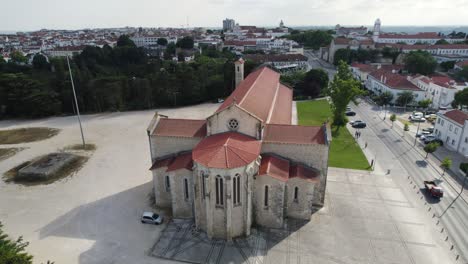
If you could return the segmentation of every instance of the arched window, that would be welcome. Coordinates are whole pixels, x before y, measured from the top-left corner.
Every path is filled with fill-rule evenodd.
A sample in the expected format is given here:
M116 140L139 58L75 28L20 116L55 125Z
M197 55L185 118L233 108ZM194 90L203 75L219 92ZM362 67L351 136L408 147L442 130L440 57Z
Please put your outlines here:
M187 179L184 179L184 196L185 200L188 200L189 198L188 181Z
M202 172L200 181L201 181L201 191L202 193L201 192L202 199L205 199L206 194L205 177L204 173Z
M268 198L269 200L268 194L269 196L269 187L267 186L265 186L264 191L264 206L267 207L268 207L269 203Z
M239 205L240 203L240 176L239 174L235 174L237 175L233 177L233 204L235 205Z
M215 180L216 186L216 205L220 206L224 205L223 183L223 178L219 175L216 176L216 182Z
M165 188L168 193L170 190L170 181L169 176L165 176Z
M299 191L298 187L295 187L294 190L294 201L297 202L298 202L298 191Z

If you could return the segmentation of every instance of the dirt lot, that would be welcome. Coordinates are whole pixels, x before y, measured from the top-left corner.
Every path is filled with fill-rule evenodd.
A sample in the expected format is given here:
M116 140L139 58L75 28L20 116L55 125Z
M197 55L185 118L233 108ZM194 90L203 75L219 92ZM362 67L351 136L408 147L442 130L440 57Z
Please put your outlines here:
M22 235L30 244L27 249L35 256L34 263L40 263L50 259L58 263L154 263L155 259L147 255L163 227L140 224L139 217L144 210L151 210L147 197L151 190L150 158L146 128L155 111L140 111L133 112L100 114L83 116L85 137L91 143L96 144L97 149L85 166L75 175L49 185L31 186L27 187L0 181L0 218L7 233L14 237ZM0 162L0 174L23 162L38 156L59 150L69 145L82 143L76 117L57 117L31 121L0 121L0 130L28 127L47 127L61 129L59 134L47 140L29 143L8 145L8 147L28 147L16 155ZM204 118L213 113L218 106L217 104L205 104L176 110L164 109L158 111L173 118ZM0 149L7 146L0 144Z

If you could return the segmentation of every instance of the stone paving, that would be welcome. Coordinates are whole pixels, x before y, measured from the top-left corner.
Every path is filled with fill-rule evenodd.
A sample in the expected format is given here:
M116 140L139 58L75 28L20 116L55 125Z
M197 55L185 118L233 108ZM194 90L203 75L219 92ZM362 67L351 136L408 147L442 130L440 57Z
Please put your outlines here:
M389 175L375 175L367 172L333 169L329 172L325 207L313 215L310 223L289 219L287 229L253 229L251 236L227 242L219 240L209 240L205 233L193 231L191 220L173 220L163 232L160 238L153 247L151 255L158 258L193 263L317 263L321 264L336 263L425 263L451 263L447 250L439 246L441 239L420 208L415 208Z

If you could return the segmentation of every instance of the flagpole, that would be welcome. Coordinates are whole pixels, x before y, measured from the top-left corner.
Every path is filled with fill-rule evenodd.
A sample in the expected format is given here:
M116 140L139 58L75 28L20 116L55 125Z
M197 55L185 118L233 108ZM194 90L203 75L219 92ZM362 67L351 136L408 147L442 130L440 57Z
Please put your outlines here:
M85 149L85 141L82 127L80 115L78 103L75 90L73 78L70 64L68 56L66 56L69 72L71 81L73 94L76 107L77 115L82 139L83 149Z

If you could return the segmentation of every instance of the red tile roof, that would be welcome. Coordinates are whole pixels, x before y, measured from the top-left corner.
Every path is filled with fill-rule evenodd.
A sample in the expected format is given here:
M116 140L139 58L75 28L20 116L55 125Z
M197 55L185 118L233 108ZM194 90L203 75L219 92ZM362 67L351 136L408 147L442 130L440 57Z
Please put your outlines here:
M289 161L285 159L274 156L268 155L262 155L262 159L258 174L259 176L262 175L268 175L279 180L283 181L287 181L289 177Z
M458 110L452 110L445 113L444 112L444 116L458 123L463 126L465 122L465 120L468 120L468 113Z
M290 165L289 177L292 178L298 178L306 180L313 182L319 182L319 176L320 174L318 170L311 169L301 165L292 165L291 167Z
M269 124L265 126L263 138L263 142L269 143L304 144L325 144L325 131L324 127L318 126L307 126L287 125L273 124Z
M358 68L360 71L365 72L370 72L376 69L372 66L373 65L359 63L355 62L354 61L351 65L351 67Z
M290 119L282 118L277 117L280 115L277 111L290 111L286 108L289 102L283 102L284 98L281 98L280 107L285 107L285 109L275 109L275 99L278 89L281 94L287 95L287 100L293 100L288 94L289 92L285 90L279 82L280 74L268 67L264 66L249 74L238 86L234 91L224 102L218 109L217 112L220 112L234 103L238 104L242 108L259 118L262 121L267 123L271 113L276 113L274 120L277 122L283 122L290 124Z
M168 157L164 158L155 160L150 169L151 170L152 170L164 167L168 167L171 163L173 161L174 157Z
M179 155L173 159L173 160L168 167L166 171L168 172L170 171L174 171L179 169L183 169L192 170L193 164L192 157L192 153L190 152L186 153L184 153Z
M463 61L458 62L455 64L459 67L464 68L462 67L467 67L468 65L468 60L465 60Z
M293 90L288 87L282 84L280 84L271 113L267 122L273 124L291 124L292 114L292 104Z
M206 136L206 120L177 119L161 118L158 123L154 130L153 135L161 136L184 137L193 137L202 138Z
M306 180L312 182L318 182L320 174L319 171L302 165L296 164L292 164L287 160L276 156L268 155L262 155L262 161L259 169L258 176L270 176L281 181L285 182L292 178L298 178Z
M224 41L224 46L254 46L256 45L256 41L249 41L231 40L228 40Z
M412 34L396 34L388 33L380 34L379 38L401 39L439 39L441 38L438 34L437 32L420 32L422 33Z
M226 132L228 133L215 134L204 139L193 149L193 160L196 162L208 167L217 168L235 168L247 165L255 160L259 155L261 147L261 141L259 141L254 138L235 132Z
M421 91L421 89L409 81L405 77L401 75L396 73L392 73L392 72L385 69L379 69L369 74L372 76L377 80L380 82L382 79L382 83L383 83L389 87L400 90L404 90Z
M352 39L342 38L335 38L334 41L335 45L348 45L351 40Z
M247 60L250 60L256 63L262 64L266 62L292 62L303 61L307 61L308 59L307 57L301 54L248 54L243 57Z

